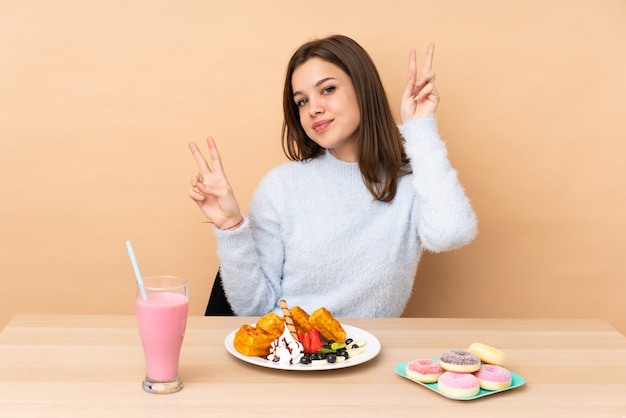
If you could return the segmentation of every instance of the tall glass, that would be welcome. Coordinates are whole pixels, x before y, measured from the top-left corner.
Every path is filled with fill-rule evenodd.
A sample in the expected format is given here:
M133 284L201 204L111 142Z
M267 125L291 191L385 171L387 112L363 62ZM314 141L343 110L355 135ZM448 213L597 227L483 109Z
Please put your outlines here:
M179 277L163 275L159 276L151 276L143 278L145 296L138 284L135 303L137 321L145 358L146 375L143 384L143 389L148 392L162 394L178 392L183 386L178 370L180 353L185 332L188 312L188 285L186 280Z

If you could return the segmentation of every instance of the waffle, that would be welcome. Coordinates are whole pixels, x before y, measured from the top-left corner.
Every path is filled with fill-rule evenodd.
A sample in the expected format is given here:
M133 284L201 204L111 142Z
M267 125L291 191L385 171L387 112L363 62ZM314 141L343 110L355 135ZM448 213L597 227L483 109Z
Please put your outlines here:
M312 327L309 321L309 314L300 307L299 306L295 306L290 309L290 313L294 323L296 330L300 331L304 333L308 332Z
M277 337L251 325L245 324L237 331L234 338L233 345L237 351L246 356L267 356L269 353L269 348L271 344Z
M284 322L277 314L270 312L259 319L254 327L248 324L243 325L235 334L233 345L236 350L242 354L248 356L268 356L271 343L282 334L284 330Z
M332 315L330 311L323 307L321 307L312 313L309 317L309 321L311 326L319 331L323 338L329 341L333 341L340 342L345 341L346 333L341 324Z

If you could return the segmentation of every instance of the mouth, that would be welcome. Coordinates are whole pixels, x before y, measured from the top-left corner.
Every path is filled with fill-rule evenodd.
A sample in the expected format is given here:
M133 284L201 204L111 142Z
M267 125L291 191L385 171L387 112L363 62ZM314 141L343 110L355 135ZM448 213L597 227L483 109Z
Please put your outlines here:
M330 120L323 120L316 122L312 125L312 129L316 132L318 133L323 131L334 121L329 119Z

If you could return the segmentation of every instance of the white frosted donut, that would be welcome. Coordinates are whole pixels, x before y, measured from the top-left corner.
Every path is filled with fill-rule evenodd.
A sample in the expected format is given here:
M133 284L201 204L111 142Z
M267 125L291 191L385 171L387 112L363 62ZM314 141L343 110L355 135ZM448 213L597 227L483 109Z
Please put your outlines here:
M479 358L475 355L466 350L460 350L449 350L442 353L440 357L440 363L444 370L462 373L471 373L476 371L480 368L481 362Z
M482 362L500 366L504 365L506 361L506 357L503 352L493 347L481 343L475 342L470 345L468 351L474 354L479 357Z
M481 388L487 390L502 390L512 385L512 377L509 371L503 367L489 364L483 364L478 371L473 374L477 379Z
M449 397L458 399L471 397L476 395L480 392L480 387L477 379L473 374L467 373L460 373L447 371L440 376L438 382L438 388L441 393Z
M414 359L407 364L405 374L410 378L417 381L425 383L432 383L437 382L438 378L444 371L439 362L431 359Z

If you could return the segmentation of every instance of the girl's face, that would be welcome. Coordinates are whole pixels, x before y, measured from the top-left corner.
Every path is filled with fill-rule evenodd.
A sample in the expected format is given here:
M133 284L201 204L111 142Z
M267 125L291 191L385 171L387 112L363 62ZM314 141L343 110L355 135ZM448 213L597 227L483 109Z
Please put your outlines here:
M300 121L303 128L307 135L320 146L329 150L335 157L344 161L357 162L357 149L358 133L360 122L360 112L354 87L348 75L335 65L316 57L310 59L295 69L291 81L294 100L299 109Z

